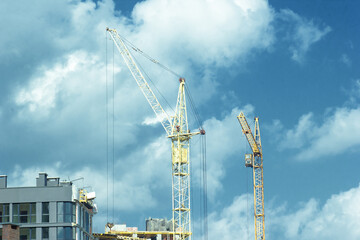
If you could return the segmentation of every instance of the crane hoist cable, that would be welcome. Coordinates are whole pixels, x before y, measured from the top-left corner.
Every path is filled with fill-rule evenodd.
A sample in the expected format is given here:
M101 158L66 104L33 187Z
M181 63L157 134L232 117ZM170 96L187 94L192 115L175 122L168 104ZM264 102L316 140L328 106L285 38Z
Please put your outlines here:
M109 169L109 160L108 147L109 143L108 134L109 128L108 123L109 125L108 116L108 54L107 33L104 34L106 34L105 38L106 50L105 55L106 55L105 59L106 59L105 69L106 85L106 170L107 168L106 174L107 178L106 179L106 216L107 224L109 221L108 213L109 211L109 200L108 202L109 196L109 183L108 179Z
M115 70L115 45L113 42L112 53L112 100L113 98L112 105L112 113L113 111L112 118L112 131L113 129L112 136L112 188L113 197L112 206L112 219L114 223L115 221Z
M112 221L115 222L115 205L114 207L115 201L115 83L114 60L114 43L112 49L112 86L111 90L112 94L111 99L112 97L112 120L111 118L112 126L112 133L111 137L112 141L111 140L112 147L111 151L112 165L112 172L110 175L109 150L109 113L110 115L109 108L109 88L108 65L108 51L107 36L106 39L106 54L105 59L106 57L105 71L106 71L105 75L106 81L106 170L107 168L106 177L106 182L107 201L106 206L107 204L106 214L107 222L109 222L109 199L111 199L110 194L109 188L110 188L109 180L112 176L111 182L112 180L112 210L111 208L112 216Z

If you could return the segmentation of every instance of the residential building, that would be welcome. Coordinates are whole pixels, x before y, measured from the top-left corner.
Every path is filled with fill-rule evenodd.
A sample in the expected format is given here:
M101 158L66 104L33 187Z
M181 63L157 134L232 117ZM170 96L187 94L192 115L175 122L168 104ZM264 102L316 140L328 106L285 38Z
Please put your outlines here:
M36 180L36 186L30 187L7 187L7 175L0 176L0 228L7 224L18 224L20 228L20 240L49 240L85 240L94 239L92 235L92 221L93 215L97 212L96 206L93 202L95 195L94 193L89 193L84 189L79 189L70 181L62 181L58 178L51 178L45 173L39 173L39 177Z

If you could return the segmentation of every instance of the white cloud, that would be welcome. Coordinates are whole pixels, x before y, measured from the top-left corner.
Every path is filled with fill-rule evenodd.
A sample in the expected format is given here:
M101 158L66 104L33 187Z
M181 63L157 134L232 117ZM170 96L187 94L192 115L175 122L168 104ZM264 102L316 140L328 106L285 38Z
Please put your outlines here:
M310 147L309 147L298 154L297 159L310 159L323 156L338 154L342 153L346 151L352 151L352 149L360 144L360 138L358 137L360 133L360 124L357 120L360 116L360 109L358 108L354 109L342 108L337 109L333 115L326 119L321 127L312 129L316 134L314 138L310 140Z
M35 124L34 129L43 128L42 132L55 133L47 130L62 126L62 132L74 129L98 129L93 133L94 137L105 127L102 116L104 116L103 96L105 89L104 82L105 76L105 30L107 26L117 28L121 34L161 61L187 75L190 79L195 100L200 105L212 97L218 84L215 80L213 64L222 66L231 64L235 59L244 58L255 49L266 50L273 41L272 27L273 11L265 0L257 0L252 2L229 0L220 2L204 0L198 1L174 1L150 0L137 3L132 13L132 20L114 12L114 5L113 1L87 2L73 1L62 11L53 16L51 37L41 40L50 44L57 57L36 67L34 72L26 79L29 83L20 85L15 93L14 102L18 107L19 123L23 122ZM115 51L115 75L116 79L115 90L115 126L121 128L122 136L116 136L123 147L134 141L140 124L154 124L153 115L119 55ZM149 63L145 63L145 69L149 70L151 76L159 76L155 81L159 89L172 104L176 102L177 84L169 84L169 78ZM46 19L48 7L44 6L29 16L29 21L40 16ZM44 29L49 29L49 21L42 21L40 25ZM200 69L194 68L194 64L206 66ZM109 56L111 51L111 42L108 42ZM19 46L27 45L19 42ZM64 20L66 24L65 32Z
M352 64L352 62L347 54L342 54L340 58L340 61L346 65L346 66L350 67Z
M21 61L26 60L26 64L30 65L39 61L39 58L47 59L46 53L53 57L52 52L55 51L54 41L62 34L67 34L63 30L67 28L67 24L66 17L69 13L73 5L71 2L59 1L54 1L50 4L44 4L44 2L37 2L21 1L13 2L3 1L0 3L1 15L0 28L8 34L2 34L0 41L0 46L2 50L0 54L0 62L5 65L7 61L17 60L13 63L23 62ZM59 26L58 21L63 21L62 27Z
M360 116L360 108L353 108L344 107L335 109L332 114L327 115L322 124L318 126L312 118L313 114L311 113L301 116L298 123L294 129L286 130L279 146L281 150L290 149L298 149L299 153L296 155L296 159L301 160L306 160L319 159L325 156L337 155L346 152L356 151L356 147L360 145L360 138L358 137L360 133L360 124L357 120Z
M346 91L346 92L349 96L349 99L348 103L352 105L357 105L357 102L359 102L360 94L360 79L355 79L357 80L354 80L352 85L353 85L350 91Z
M303 147L307 140L311 137L313 133L312 131L314 126L313 119L313 115L312 113L308 113L308 114L301 116L297 125L292 129L287 131L284 137L287 140L284 140L280 143L279 148L282 149L297 149ZM274 124L279 124L279 122L275 122Z
M282 9L279 14L279 18L283 20L291 23L291 25L295 25L293 31L290 31L289 35L289 39L292 43L290 46L290 50L292 53L292 59L297 62L303 62L306 54L310 49L311 46L322 39L326 35L331 31L331 28L328 26L321 27L315 24L313 20L309 20L304 18L292 11L288 9Z
M99 158L103 158L104 141L106 130L105 81L105 27L116 27L122 35L150 54L179 72L186 72L191 82L196 101L201 105L215 93L215 89L218 84L215 80L213 65L228 66L235 60L239 58L243 59L254 50L265 50L274 42L272 24L274 12L265 0L248 1L230 0L218 2L206 0L196 1L175 1L149 0L138 3L131 14L132 19L128 19L114 12L114 5L112 1L103 1L99 3L74 1L69 8L57 14L52 23L52 29L60 29L53 32L53 37L43 41L50 41L58 56L48 63L42 63L28 78L29 83L21 85L14 94L14 102L18 107L17 124L31 124L34 132L46 139L50 136L59 140L56 149L50 150L51 154L44 153L44 157L73 163L73 158L80 159L75 163L80 165L84 161L93 163ZM154 124L153 113L130 75L118 53L115 51L115 147L128 151L125 156L132 156L131 152L137 147L133 144L138 141L153 141L155 135L145 136L139 132L143 125ZM236 143L229 137L235 134L231 126L238 128L235 117L239 112L233 113L221 120L211 119L204 123L208 132L209 156L214 159L214 165L209 164L209 184L214 184L211 195L221 188L220 180L225 175L223 163L228 155L234 154ZM167 97L175 105L177 93L177 84L169 84L169 80L151 65L145 64L151 76L161 76L155 80L160 91ZM109 83L109 116L112 120L112 102L111 83ZM211 140L212 137L225 139L220 146ZM37 15L46 16L45 7L37 10ZM110 40L108 45L108 62L111 57L112 48ZM155 137L164 136L164 132L160 130ZM200 69L194 68L194 64L206 66ZM112 79L110 66L108 66L108 77ZM222 155L217 148L221 149L228 154ZM64 19L66 23L66 31L62 28ZM43 24L44 29L48 28L46 20Z
M265 229L267 238L286 239L300 239L304 240L327 239L331 240L344 239L356 240L360 238L360 228L358 227L360 220L360 208L358 203L360 200L360 186L332 196L322 205L317 200L313 199L302 203L297 203L298 207L289 208L286 204L281 205L265 204ZM217 239L231 240L235 236L245 236L249 233L250 236L245 238L252 238L254 235L254 221L252 196L248 195L242 195L234 198L231 204L221 210L212 212L208 217L209 227L209 235Z
M165 119L169 117L164 113L160 116L150 117L146 117L142 124L147 125L154 125L160 123Z
M229 65L231 61L239 57L244 57L253 49L266 49L273 41L273 33L271 25L273 18L273 11L266 1L261 0L251 1L236 0L216 1L205 0L193 1L188 0L180 1L149 0L137 4L134 9L132 16L135 23L138 27L136 36L138 44L146 49L155 49L157 53L164 54L167 52L172 52L173 60L169 59L171 63L182 61L189 61L201 64L206 64Z
M75 81L73 80L77 73L90 72L88 69L92 69L93 65L100 67L100 71L104 71L104 65L99 62L96 56L92 56L80 51L71 54L65 57L65 63L58 63L52 68L48 69L44 66L41 67L39 71L41 75L30 80L29 86L20 89L15 98L16 105L25 106L25 109L19 112L20 116L25 116L30 115L36 118L47 118L52 109L56 108L57 97L60 92L66 93L68 99L73 94L78 94L80 89L80 85L85 85L85 79Z
M253 216L251 216L249 211L248 206L251 208L252 200L251 202L252 196L248 195L240 195L242 196L235 197L231 205L224 208L218 212L212 212L208 217L209 235L212 239L216 239L229 240L234 239L234 236L241 236L245 239L251 239L254 234L254 230L253 223L254 223Z
M325 109L321 123L318 118L311 112L303 115L299 118L298 122L292 129L285 129L280 120L274 120L272 126L266 126L267 130L271 132L277 139L278 144L277 148L281 151L292 149L295 150L295 159L300 161L315 160L330 156L334 156L346 153L357 152L357 149L360 144L360 138L358 137L360 133L360 124L358 120L360 116L360 108L358 102L360 95L360 80L356 80L352 82L352 89L344 91L350 98L344 103L342 107Z
M360 199L360 186L341 193L335 194L328 199L322 207L317 200L311 199L295 212L288 213L289 210L285 208L274 215L268 216L271 218L270 233L272 227L278 227L284 234L284 239L302 239L306 240L319 239L350 239L352 240L359 239L360 235L360 230L358 226L360 219L360 209L357 203Z

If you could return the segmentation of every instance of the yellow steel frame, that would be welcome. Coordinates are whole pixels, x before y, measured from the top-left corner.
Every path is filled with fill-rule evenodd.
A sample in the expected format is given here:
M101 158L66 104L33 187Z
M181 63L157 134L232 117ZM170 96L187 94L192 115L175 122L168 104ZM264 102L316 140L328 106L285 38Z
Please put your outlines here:
M241 112L237 117L239 122L252 150L253 154L251 164L246 163L247 167L253 167L253 176L254 198L254 207L255 229L255 240L265 240L265 226L264 203L264 196L263 173L263 158L261 142L260 134L259 121L258 117L255 118L255 126L254 128L255 136L253 135L245 117L245 115Z
M87 191L84 189L80 189L79 192L79 202L83 203L87 202Z
M189 141L192 136L200 134L200 132L189 133L188 125L185 94L185 80L180 78L180 84L179 88L175 115L171 120L160 104L143 75L139 69L129 51L121 38L118 34L116 30L107 28L107 30L133 76L148 102L159 119L172 143L172 198L173 226L174 232L171 233L179 240L191 240L191 227L190 184L190 161L189 157L190 147Z

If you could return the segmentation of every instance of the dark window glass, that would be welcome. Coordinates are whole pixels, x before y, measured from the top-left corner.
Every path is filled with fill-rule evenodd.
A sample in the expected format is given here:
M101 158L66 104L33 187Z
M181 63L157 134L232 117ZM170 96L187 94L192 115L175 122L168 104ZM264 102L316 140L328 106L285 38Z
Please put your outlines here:
M9 204L0 204L0 223L4 223L9 222L10 218L9 220Z
M80 212L79 217L80 219L79 223L81 227L85 227L83 225L83 211L84 211L82 207L79 207L79 214Z
M30 231L31 239L34 240L32 239L36 240L36 228L30 228Z
M64 234L64 230L63 227L58 227L57 230L57 239L60 240L65 239L63 238Z
M84 221L85 229L88 233L90 228L89 214L86 210L84 213Z
M36 204L34 203L22 203L20 204L13 204L13 222L16 223L36 223Z
M57 230L57 240L69 240L76 239L75 235L72 233L76 230L71 227L58 227Z
M36 228L20 228L20 240L36 240Z
M72 239L72 228L70 227L65 227L64 230L65 228L64 234L65 232L65 239Z
M57 221L60 222L64 222L63 217L64 219L64 212L63 208L64 210L63 202L57 202Z
M48 227L44 227L43 229L42 227L42 239L45 240L49 239L49 228Z
M49 202L43 202L42 205L42 222L49 222Z
M58 202L57 205L58 212L57 214L57 218L58 222L75 222L75 213L76 215L75 207L75 203L71 202Z

